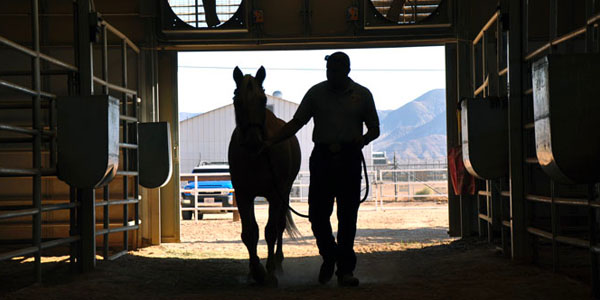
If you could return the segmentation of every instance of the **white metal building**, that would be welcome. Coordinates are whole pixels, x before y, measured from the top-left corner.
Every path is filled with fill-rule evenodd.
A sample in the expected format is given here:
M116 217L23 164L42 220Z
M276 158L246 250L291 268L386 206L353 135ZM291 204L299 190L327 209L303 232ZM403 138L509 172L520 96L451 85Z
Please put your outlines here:
M180 173L189 173L202 162L227 162L227 155L229 142L233 131L235 127L235 117L233 103L213 110L182 121L180 121ZM292 118L298 106L298 104L271 95L267 95L267 107L273 111L277 117L287 122ZM301 146L302 158L301 171L309 171L309 157L313 147L312 137L313 125L312 119L308 124L301 129L296 135ZM371 146L365 148L364 152L366 161L368 166L372 166L371 151Z

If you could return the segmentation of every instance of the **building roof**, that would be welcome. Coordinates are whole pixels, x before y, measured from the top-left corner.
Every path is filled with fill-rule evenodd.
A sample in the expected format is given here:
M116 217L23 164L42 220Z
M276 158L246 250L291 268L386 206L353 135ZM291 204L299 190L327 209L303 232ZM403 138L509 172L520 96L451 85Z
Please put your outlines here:
M225 105L205 112L196 114L196 115L180 120L180 123L186 121L190 121L197 118L201 117L204 115L220 110L228 108L234 105L231 103L226 105ZM270 95L267 94L267 101L278 101L288 103L297 106L299 106L299 104L288 100Z

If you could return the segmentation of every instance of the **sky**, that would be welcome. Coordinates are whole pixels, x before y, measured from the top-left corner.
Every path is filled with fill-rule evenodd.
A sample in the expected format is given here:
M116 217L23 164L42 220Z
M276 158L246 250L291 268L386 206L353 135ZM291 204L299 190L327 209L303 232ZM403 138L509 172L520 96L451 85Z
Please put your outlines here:
M178 79L179 111L199 113L209 111L231 103L235 86L232 75L235 66L239 66L243 73L254 75L261 65L266 68L266 78L263 86L267 94L271 94L275 91L281 91L283 99L298 103L310 87L326 79L326 65L325 56L336 51L343 51L349 55L351 62L351 71L349 75L354 81L370 89L373 95L378 110L396 109L432 89L445 88L445 57L443 46L429 47L323 50L250 51L180 52L178 56Z

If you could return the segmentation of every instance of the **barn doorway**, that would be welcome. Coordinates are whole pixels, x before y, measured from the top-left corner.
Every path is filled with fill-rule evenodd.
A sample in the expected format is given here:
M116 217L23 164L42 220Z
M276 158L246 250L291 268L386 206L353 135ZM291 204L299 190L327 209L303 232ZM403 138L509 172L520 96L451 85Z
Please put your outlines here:
M351 49L335 50L180 52L178 56L178 79L182 223L181 221L181 245L172 253L201 258L247 258L247 252L240 239L241 225L233 221L235 212L220 207L230 205L231 197L225 190L231 185L227 180L227 147L235 124L232 101L235 84L232 78L233 67L239 66L244 73L254 75L259 66L265 66L267 73L264 88L268 98L267 105L279 118L289 122L305 93L311 86L326 79L324 56L336 51L345 51L351 58L350 78L370 89L374 97L381 125L381 137L364 148L370 182L369 199L361 206L355 249L360 253L374 253L384 251L397 251L447 243L452 240L448 236L445 86L445 64L444 47L416 47L408 48ZM308 162L312 146L312 121L297 134L302 150L302 166L291 195L292 207L306 214L309 177ZM286 238L286 257L317 257L318 253L308 220L295 216L295 221L303 236L297 242ZM259 251L261 257L266 257L263 229L267 221L268 205L264 199L257 198L255 212L261 229ZM331 223L336 231L337 220L334 212ZM197 197L193 193L193 186L198 186Z

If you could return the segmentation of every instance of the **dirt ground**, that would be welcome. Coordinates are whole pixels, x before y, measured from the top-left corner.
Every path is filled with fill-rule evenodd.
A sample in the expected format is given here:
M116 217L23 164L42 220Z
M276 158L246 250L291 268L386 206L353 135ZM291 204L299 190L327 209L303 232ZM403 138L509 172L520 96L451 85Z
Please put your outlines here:
M359 258L355 275L362 281L358 288L341 288L333 281L326 285L319 285L316 280L321 261L307 220L296 217L295 221L303 236L296 240L284 239L284 274L279 277L279 287L275 288L257 286L248 282L247 252L240 240L240 223L231 221L231 214L206 215L203 221L184 221L181 226L182 242L138 249L115 261L98 261L97 271L77 277L69 275L67 264L49 263L44 266L45 283L19 287L19 277L31 276L30 267L27 273L17 274L6 269L0 272L0 299L590 299L590 289L586 284L529 264L518 264L502 256L485 242L475 240L455 240L447 236L448 213L446 203L426 202L412 202L399 205L386 205L386 211L375 210L373 206L366 206L360 211L355 249ZM256 211L259 227L264 228L268 211L260 206ZM260 258L266 258L266 246L261 232L259 250ZM306 205L293 204L297 210L306 211ZM331 220L335 231L337 222L334 215Z

